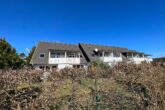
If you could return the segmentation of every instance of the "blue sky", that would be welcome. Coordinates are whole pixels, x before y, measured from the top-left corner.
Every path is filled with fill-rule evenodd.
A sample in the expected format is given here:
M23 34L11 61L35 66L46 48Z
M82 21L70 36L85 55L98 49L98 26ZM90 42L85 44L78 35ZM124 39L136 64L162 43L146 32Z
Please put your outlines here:
M125 47L148 53L153 55L154 57L159 56L165 56L165 0L0 0L0 36L5 38L16 48L18 52L25 52L25 48L30 48L35 45L36 45L38 41L49 41L53 42L57 41L59 42L75 44L81 42L101 44L108 45Z

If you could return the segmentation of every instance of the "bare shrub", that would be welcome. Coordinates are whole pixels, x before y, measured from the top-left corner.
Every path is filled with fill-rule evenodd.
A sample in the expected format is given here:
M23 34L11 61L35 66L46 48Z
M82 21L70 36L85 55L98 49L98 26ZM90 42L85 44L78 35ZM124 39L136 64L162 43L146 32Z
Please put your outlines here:
M130 110L164 110L165 108L165 68L156 65L148 64L144 64L139 65L127 64L121 64L117 65L112 68L103 68L99 66L93 67L89 67L87 71L84 69L76 69L66 68L60 71L56 71L52 72L46 81L42 80L43 72L30 69L26 68L26 69L13 70L1 71L0 76L0 109L5 110L19 109L24 110L80 110L88 110L99 109L106 110L110 109L115 110L119 110L123 109Z
M155 66L151 64L144 64L146 63L139 65L127 65L123 64L115 66L113 72L113 77L117 80L122 82L123 83L127 84L128 88L129 89L133 91L137 94L141 101L143 101L145 107L149 108L151 110L164 110L165 108L165 79L165 68L164 68L160 66L159 65Z

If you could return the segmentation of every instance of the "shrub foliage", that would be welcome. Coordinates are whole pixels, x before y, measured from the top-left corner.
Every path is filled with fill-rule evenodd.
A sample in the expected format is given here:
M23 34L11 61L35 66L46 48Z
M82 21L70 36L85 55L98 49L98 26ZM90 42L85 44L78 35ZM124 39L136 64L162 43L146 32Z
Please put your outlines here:
M47 79L48 80L42 79L44 71L42 71L27 69L0 71L0 110L10 110L14 109L23 110L82 110L131 110L164 110L165 108L165 68L158 66L150 64L134 65L124 64L120 64L110 69L98 67L94 69L92 67L87 70L81 69L69 69L67 68L60 71L53 71Z

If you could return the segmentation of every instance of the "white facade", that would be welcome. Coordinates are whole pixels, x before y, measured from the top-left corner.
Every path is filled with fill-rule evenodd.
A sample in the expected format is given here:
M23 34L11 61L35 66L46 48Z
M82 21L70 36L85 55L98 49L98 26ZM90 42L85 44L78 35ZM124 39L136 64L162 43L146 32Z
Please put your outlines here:
M134 58L129 58L133 63L138 64L142 64L140 63L145 62L149 63L153 61L153 59L151 58L146 57L142 57L136 58L138 57L132 57Z
M80 64L80 58L51 58L49 57L48 65L49 64Z
M122 57L101 57L100 59L104 62L122 62Z
M102 54L100 58L100 60L104 61L103 62L107 63L111 66L118 64L118 63L123 61L123 59L121 54L120 52L120 56L115 56L113 52L111 52L108 56L104 54L106 53L104 52L102 52ZM142 64L140 63L145 62L149 63L153 61L153 59L146 56L142 55L141 56L137 54L133 54L133 53L130 55L126 56L128 59L127 63Z
M142 64L140 63L145 62L149 63L153 61L153 59L148 57L149 56L147 56L136 54L131 53L133 54L129 55L131 54L127 55L128 60L129 59L128 63L129 63Z
M67 67L69 68L74 66L72 65L80 65L81 57L80 58L80 53L73 53L69 55L71 56L67 56L70 54L66 52L66 51L62 53L65 55L59 55L61 54L57 55L59 56L51 57L51 50L49 53L48 64L55 65L57 65L58 70L59 69L63 69ZM56 58L57 57L59 58Z
M107 56L106 54L106 57L104 52L103 51L101 58L100 56L100 60L104 62L110 64L108 65L112 66L116 64L118 64L118 63L123 61L121 54L119 56L115 56L113 52L112 52Z

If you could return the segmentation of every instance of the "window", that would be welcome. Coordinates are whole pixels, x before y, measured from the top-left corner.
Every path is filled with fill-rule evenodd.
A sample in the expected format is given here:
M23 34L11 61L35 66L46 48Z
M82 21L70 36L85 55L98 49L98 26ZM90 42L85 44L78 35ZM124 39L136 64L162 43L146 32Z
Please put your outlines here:
M134 54L133 56L137 58L141 57L140 56L139 54Z
M44 66L39 66L39 69L44 70Z
M133 58L132 53L127 53L127 58L132 58L132 56Z
M51 58L61 58L65 57L65 53L53 53L53 51L50 55Z
M68 58L79 58L81 56L79 55L81 54L77 53L68 52L67 55Z
M140 54L139 57L143 57L143 54Z
M108 57L112 56L112 53L110 52L104 52L104 56L107 57Z
M120 53L118 52L114 52L113 55L115 57L120 57Z
M59 58L60 57L60 53L51 53L51 56L49 57L54 58Z
M68 54L67 53L67 57L72 58L76 57L75 54L70 54L72 53Z
M98 53L98 56L101 57L102 57L102 53Z
M40 53L39 58L44 58L45 56L45 54L44 53Z
M53 66L52 65L52 69L57 69L57 65Z

